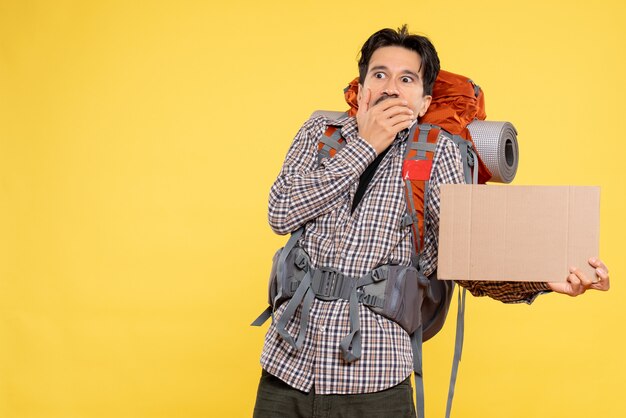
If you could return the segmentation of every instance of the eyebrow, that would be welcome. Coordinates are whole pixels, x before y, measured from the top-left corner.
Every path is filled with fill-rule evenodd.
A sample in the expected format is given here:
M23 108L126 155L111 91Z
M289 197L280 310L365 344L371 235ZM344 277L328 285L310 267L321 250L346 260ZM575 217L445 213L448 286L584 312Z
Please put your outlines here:
M368 73L375 71L383 70L388 71L387 67L383 65L379 65L373 67L369 69ZM411 75L417 79L418 80L420 79L419 74L416 73L407 69L402 72L402 74L406 74Z

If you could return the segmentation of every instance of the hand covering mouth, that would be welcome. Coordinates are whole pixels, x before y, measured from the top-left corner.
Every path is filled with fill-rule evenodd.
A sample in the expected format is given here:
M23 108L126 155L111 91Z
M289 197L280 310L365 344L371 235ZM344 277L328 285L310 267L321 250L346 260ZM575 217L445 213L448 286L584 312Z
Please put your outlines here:
M374 106L377 105L387 99L400 97L397 94L389 95L385 93L384 93L375 101Z

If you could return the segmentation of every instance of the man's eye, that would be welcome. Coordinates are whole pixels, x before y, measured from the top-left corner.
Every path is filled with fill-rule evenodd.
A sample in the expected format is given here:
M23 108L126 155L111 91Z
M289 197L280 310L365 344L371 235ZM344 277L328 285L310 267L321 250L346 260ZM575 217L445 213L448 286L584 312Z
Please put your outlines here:
M405 83L409 83L413 81L413 79L411 77L405 76L401 78L401 81Z
M381 79L385 78L385 74L380 72L376 73L374 75L375 78Z

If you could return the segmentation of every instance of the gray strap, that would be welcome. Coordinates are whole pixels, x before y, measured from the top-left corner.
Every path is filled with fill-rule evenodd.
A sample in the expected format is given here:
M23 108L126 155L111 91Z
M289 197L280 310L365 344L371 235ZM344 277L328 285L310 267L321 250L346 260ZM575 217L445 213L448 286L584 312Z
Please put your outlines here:
M371 307L383 308L385 300L383 295L383 297L368 293L363 288L369 285L375 284L388 279L389 275L389 265L384 265L378 267L369 273L359 278L356 284L356 288L360 291L357 292L358 302Z
M466 184L471 184L472 180L471 174L468 161L468 143L464 139L459 136L454 135L456 136L453 137L459 148L461 155L461 159L463 166L463 171Z
M464 139L457 135L452 136L452 140L456 143L460 150L463 167L464 176L466 184L478 184L478 157L471 142Z
M425 159L425 152L435 152L437 144L436 143L422 142L413 142L411 146L412 148L418 151L418 156L422 155L421 156L421 158L416 158L419 159ZM421 134L420 132L420 136L421 138Z
M422 358L422 325L411 335L411 342L413 354L413 363L415 378L415 388L417 412L417 418L425 418L424 405L424 388L423 381Z
M276 323L276 329L280 336L293 347L298 351L302 346L308 325L308 314L314 299L314 294L310 288L311 280L310 272L307 272L295 292L293 296L289 301L285 310L280 318ZM300 325L300 330L296 341L285 328L294 315L297 308L302 302L303 306Z
M470 79L468 79L468 83L469 81L472 85L474 90L475 97L477 98L479 95L481 89L479 85L478 85Z
M404 228L409 226L413 224L414 222L414 221L411 215L407 214L405 214L402 219L401 222L401 227Z
M356 284L356 288L361 288L361 287L380 282L380 281L387 280L389 276L389 265L382 265L373 270L365 275L358 279Z
M402 157L406 160L411 149L412 145L416 141L413 141L414 134L416 129L420 128L420 131L422 125L414 124L410 129L407 138L407 144L405 150L404 157Z
M330 154L329 149L325 147L325 146L318 150L318 157L317 155L318 161L318 165L321 163L322 159L326 158L330 158Z
M419 125L420 132L418 138L418 143L423 144L428 143L428 136L429 132L432 128L432 125L426 124L421 124L423 125ZM417 153L417 159L425 159L426 155L424 150L418 148Z
M343 148L344 144L338 141L341 137L341 133L340 129L336 129L330 137L323 135L319 142L323 144L323 146L318 152L318 163L320 163L323 158L329 158L331 149L338 151Z
M469 151L471 156L473 160L473 183L471 184L478 184L478 176L479 168L478 157L475 151L473 146L469 145Z
M268 306L251 324L251 326L260 326L262 325L272 316L273 310L272 306Z
M459 285L458 300L457 325L456 329L455 346L454 356L452 366L450 382L445 417L449 418L451 413L453 397L454 397L454 392L458 371L459 363L460 363L463 345L464 333L464 318L465 310L466 288L461 289Z
M337 150L343 147L343 144L337 141L341 138L341 133L339 129L338 129L329 137L325 135L321 138L320 142L325 145Z
M415 205L413 197L413 192L410 180L406 179L405 183L407 190L408 201L410 213L410 215L414 221L411 223L415 225L414 232L418 235L414 237L415 245L411 247L413 247L413 256L417 257L421 250L419 247L420 243L419 230L419 220L417 216Z
M361 357L361 345L360 322L358 308L358 300L356 290L355 286L350 298L349 303L349 309L350 333L343 338L340 343L340 347L344 360L349 363L353 362Z

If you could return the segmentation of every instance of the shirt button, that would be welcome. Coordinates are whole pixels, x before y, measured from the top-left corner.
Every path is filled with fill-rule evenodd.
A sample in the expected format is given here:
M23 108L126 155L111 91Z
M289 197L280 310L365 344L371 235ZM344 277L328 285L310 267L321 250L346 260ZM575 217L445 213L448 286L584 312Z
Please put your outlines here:
M320 326L319 329L319 330L321 333L325 333L326 330L324 326Z
M342 252L340 256L341 256L342 259L346 259L347 258L347 254L346 252Z

